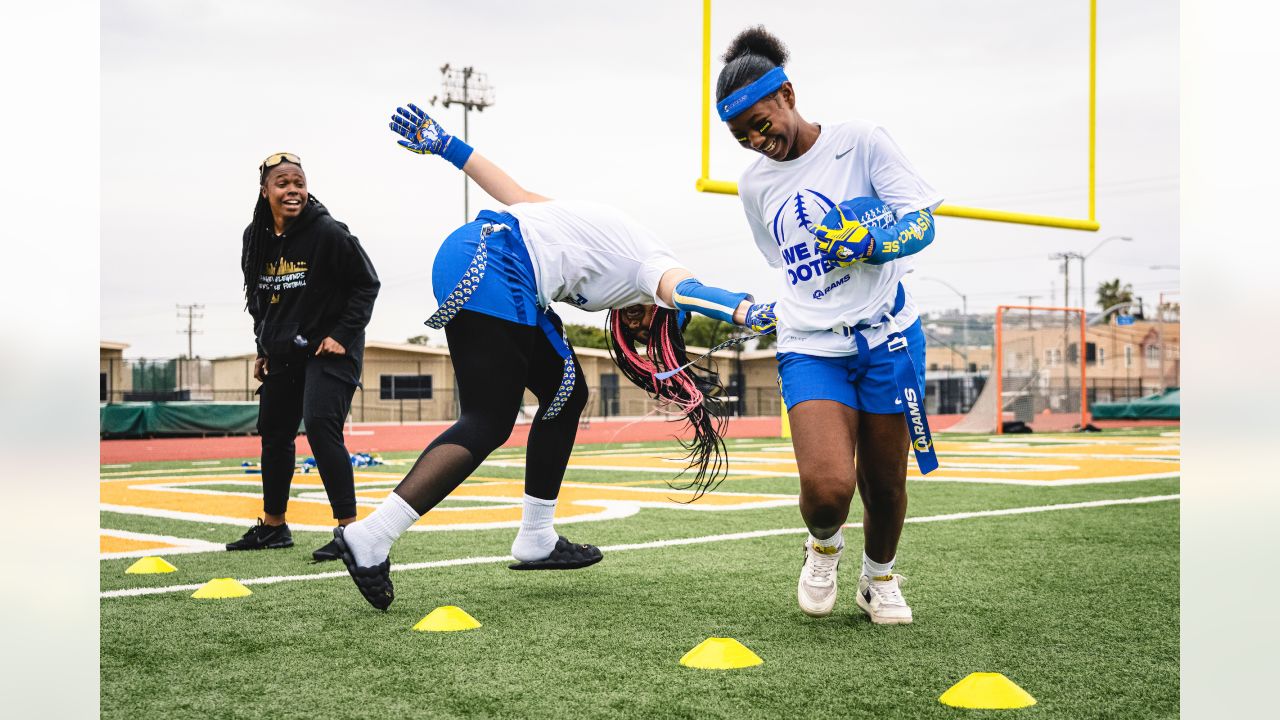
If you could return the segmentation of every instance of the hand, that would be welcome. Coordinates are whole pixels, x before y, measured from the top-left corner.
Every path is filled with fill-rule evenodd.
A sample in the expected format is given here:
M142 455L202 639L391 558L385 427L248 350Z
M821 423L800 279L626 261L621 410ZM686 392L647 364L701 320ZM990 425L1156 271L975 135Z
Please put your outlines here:
M398 144L417 154L442 155L453 139L439 124L414 104L410 103L407 110L402 107L397 107L397 114L391 116L390 129L404 137Z
M331 337L326 337L320 344L315 354L317 356L327 356L331 355L338 356L345 355L346 351L345 347Z
M845 215L842 206L837 206L824 217L821 223L812 226L808 229L816 238L816 248L825 259L841 267L849 267L871 256L875 249L875 241L869 230L856 219Z
M265 382L268 372L268 363L266 357L257 357L254 364L253 373L253 377L260 382Z
M754 332L760 334L776 334L777 318L775 310L776 302L751 305L747 312L745 324Z

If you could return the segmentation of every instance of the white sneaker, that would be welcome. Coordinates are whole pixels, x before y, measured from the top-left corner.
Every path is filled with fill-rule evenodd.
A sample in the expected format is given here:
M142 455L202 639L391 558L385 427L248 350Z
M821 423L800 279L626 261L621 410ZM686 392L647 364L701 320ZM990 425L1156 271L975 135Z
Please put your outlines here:
M889 580L874 580L865 575L860 577L856 604L869 615L872 622L876 624L910 624L913 619L912 612L902 595L899 584L903 577L894 573Z
M837 594L837 572L843 546L836 548L824 548L814 547L809 539L805 542L805 559L799 579L797 594L800 608L805 614L814 617L823 617L832 613Z

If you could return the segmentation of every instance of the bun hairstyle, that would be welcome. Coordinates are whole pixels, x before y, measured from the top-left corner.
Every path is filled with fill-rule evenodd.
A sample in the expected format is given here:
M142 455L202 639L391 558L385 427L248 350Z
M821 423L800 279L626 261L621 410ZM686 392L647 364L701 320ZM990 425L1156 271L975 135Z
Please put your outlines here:
M749 84L774 68L784 66L789 57L786 47L778 38L767 31L762 24L744 30L735 37L722 57L725 64L718 76L716 92L717 100L722 100L735 91Z
M664 406L673 406L683 415L694 432L694 439L680 441L686 452L686 471L696 468L695 476L685 483L668 482L676 490L694 490L692 502L719 485L727 474L726 451L722 437L725 429L725 418L714 413L708 406L707 397L723 395L724 388L719 376L712 370L690 366L670 377L659 380L656 375L682 366L689 362L682 335L681 313L657 306L651 325L648 344L643 354L636 350L634 340L619 310L610 310L608 315L609 349L614 362L628 379Z

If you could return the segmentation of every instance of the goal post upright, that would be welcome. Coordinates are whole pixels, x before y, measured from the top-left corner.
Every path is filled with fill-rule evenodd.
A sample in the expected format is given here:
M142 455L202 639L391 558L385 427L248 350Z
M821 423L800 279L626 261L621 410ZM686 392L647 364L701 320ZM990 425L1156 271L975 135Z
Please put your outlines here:
M1088 111L1088 176L1088 214L1086 218L1057 216L953 205L945 203L934 209L934 215L997 222L1095 232L1101 228L1096 216L1096 88L1097 0L1089 0ZM702 0L702 40L701 161L700 176L694 181L697 192L737 195L738 191L737 182L710 178L710 113L713 102L711 94L711 0Z

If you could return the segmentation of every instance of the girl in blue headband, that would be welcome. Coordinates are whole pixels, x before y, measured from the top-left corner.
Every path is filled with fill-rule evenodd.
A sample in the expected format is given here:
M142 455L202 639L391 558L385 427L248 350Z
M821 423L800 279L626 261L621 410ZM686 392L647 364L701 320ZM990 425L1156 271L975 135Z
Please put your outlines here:
M426 448L404 479L371 515L334 532L342 557L362 596L382 610L393 601L389 554L391 543L461 484L511 434L527 388L540 402L529 433L522 519L512 549L516 570L584 568L602 559L599 548L568 541L554 531L553 520L558 494L587 398L586 379L550 303L565 302L588 311L607 310L611 353L625 375L649 394L684 415L692 428L688 459L694 477L679 488L694 489L694 499L715 486L726 473L722 419L710 410L707 400L722 388L716 374L689 366L680 330L691 311L765 332L772 328L772 304L755 304L750 296L700 284L660 239L618 210L595 204L550 199L527 189L411 103L392 116L391 127L405 149L420 155L439 155L466 174L507 210L485 211L445 239L434 260L431 283L440 308L425 324L444 329L456 375L461 417Z
M777 306L779 374L801 480L800 511L810 531L797 593L801 610L814 617L831 614L836 598L837 570L843 547L842 529L856 488L863 502L864 546L857 602L875 624L909 624L913 618L893 570L907 504L905 480L909 450L914 450L923 473L937 467L923 407L925 341L915 304L900 281L911 268L906 257L928 246L934 235L932 212L943 198L919 176L883 127L859 120L826 125L809 121L797 111L797 92L783 70L788 54L782 43L760 26L739 33L724 56L717 87L717 112L741 146L760 155L741 176L738 190L756 244L768 263L785 274L785 291Z

